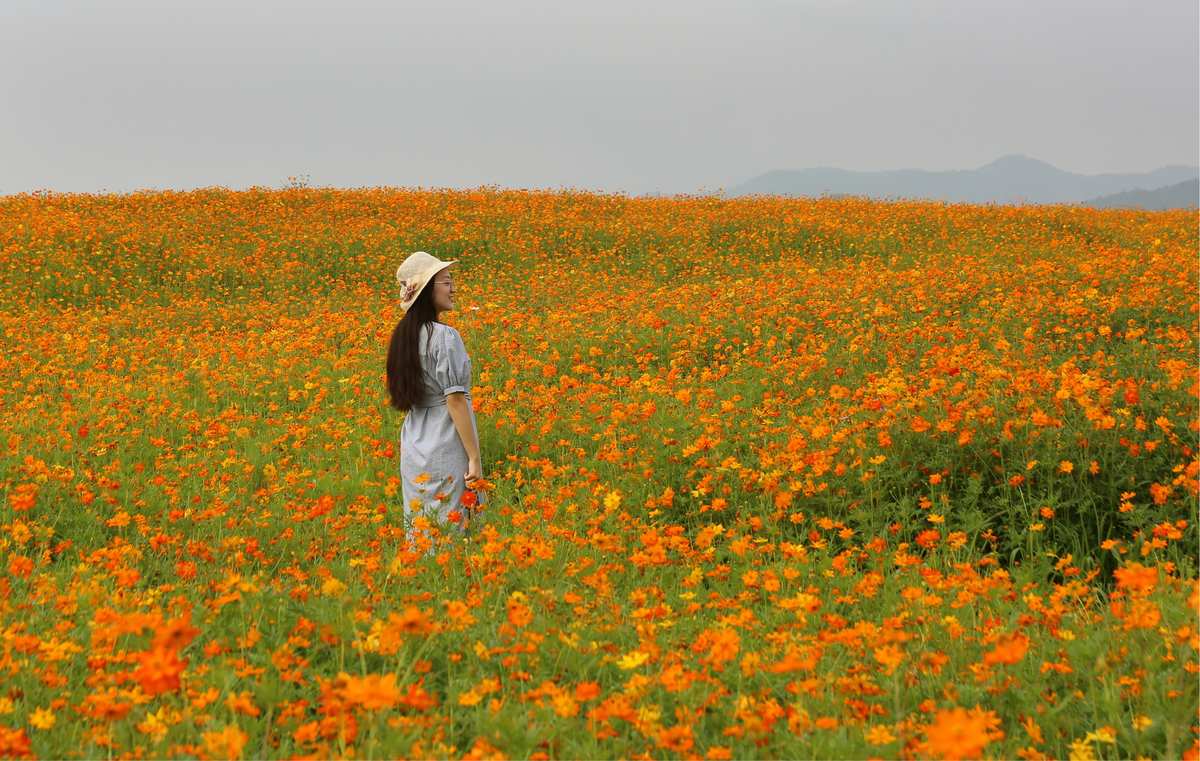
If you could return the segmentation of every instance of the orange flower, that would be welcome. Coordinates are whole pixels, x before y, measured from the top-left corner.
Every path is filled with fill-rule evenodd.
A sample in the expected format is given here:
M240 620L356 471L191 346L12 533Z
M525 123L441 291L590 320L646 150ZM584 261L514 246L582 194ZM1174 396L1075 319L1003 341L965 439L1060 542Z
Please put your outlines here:
M434 626L426 614L416 606L408 606L401 614L390 613L388 617L388 628L405 634L423 634L431 632Z
M443 603L446 608L445 615L454 629L462 629L475 623L476 619L470 612L470 607L464 602L460 600L448 600Z
M999 638L995 647L983 657L984 663L989 666L1000 664L1014 664L1020 662L1028 651L1030 644L1029 638L1020 632L1015 632L1009 635L1004 635Z
M168 622L155 633L154 646L177 651L185 647L200 633L198 629L190 625L190 612L182 617Z
M8 567L9 574L15 578L26 578L31 574L35 566L33 560L23 555L12 555L9 560Z
M387 709L395 707L402 700L403 694L396 684L396 673L389 673L383 676L372 674L361 677L353 677L343 672L339 674L338 680L341 685L340 694L346 702L368 710Z
M960 707L947 710L938 710L933 719L925 728L926 739L923 745L924 751L934 757L944 759L969 759L981 757L985 747L992 742L1003 738L1003 732L999 730L1000 720L992 710L984 711L977 707L968 711Z
M1158 626L1162 618L1161 610L1152 601L1145 599L1134 599L1128 607L1118 601L1112 604L1112 610L1117 617L1122 619L1122 625L1124 630L1137 629L1152 629Z
M1118 589L1122 589L1136 595L1145 595L1152 591L1158 583L1159 572L1157 567L1148 567L1136 562L1114 570L1114 576Z
M891 675L903 660L904 656L904 652L897 646L893 644L887 644L874 649L873 656L876 661L885 667L887 675Z
M678 724L658 731L655 740L657 746L675 754L684 754L692 748L694 743L691 727L685 724Z
M1170 497L1173 491L1173 487L1169 485L1160 484L1156 482L1151 484L1150 489L1153 502L1157 505L1162 505L1166 503Z
M179 658L176 651L171 648L157 646L139 656L139 666L133 673L133 677L147 695L155 695L180 689L180 677L188 662Z
M716 670L721 670L726 663L736 658L740 648L740 638L737 632L731 628L721 628L712 632L708 649L707 660Z
M31 741L24 728L9 728L0 726L0 757L6 758L27 759L35 758L32 752Z
M232 693L227 697L225 703L231 712L236 713L240 713L252 717L256 717L261 715L261 710L255 703L249 691L243 690L243 691Z
M37 497L38 485L34 483L25 483L17 486L9 493L8 498L11 509L15 512L25 512L30 510L37 504Z
M118 699L118 694L116 688L108 688L102 691L94 693L84 699L83 708L85 714L99 720L112 721L117 721L124 718L132 708L132 704Z
M574 698L580 702L585 702L593 699L599 696L601 692L600 685L596 682L589 681L579 683L574 690Z
M915 540L918 545L927 549L931 549L937 545L941 538L941 532L936 529L928 529L919 533Z
M508 600L506 605L508 621L514 626L520 628L528 625L532 621L533 615L531 610L528 606L524 604L525 596L519 592L514 592Z
M318 722L314 721L310 721L301 725L295 729L292 736L295 743L302 745L313 743L319 738L319 732L320 726Z

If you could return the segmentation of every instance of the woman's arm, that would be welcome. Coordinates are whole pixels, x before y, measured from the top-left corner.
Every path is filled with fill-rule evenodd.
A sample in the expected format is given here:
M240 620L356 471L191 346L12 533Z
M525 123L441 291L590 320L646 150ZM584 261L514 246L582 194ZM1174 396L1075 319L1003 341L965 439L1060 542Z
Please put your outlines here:
M453 392L446 395L446 402L448 410L458 434L468 455L468 471L464 476L468 483L477 478L482 478L482 472L480 454L480 448L477 432L472 423L468 400L462 392Z

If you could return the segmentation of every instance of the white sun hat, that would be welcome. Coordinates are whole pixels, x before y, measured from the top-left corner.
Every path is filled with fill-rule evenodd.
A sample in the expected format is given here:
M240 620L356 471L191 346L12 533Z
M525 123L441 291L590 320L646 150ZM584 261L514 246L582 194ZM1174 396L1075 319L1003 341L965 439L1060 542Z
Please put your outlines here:
M401 309L407 312L431 278L439 272L458 260L442 261L424 251L417 251L408 256L398 267L396 273L396 278L401 290Z

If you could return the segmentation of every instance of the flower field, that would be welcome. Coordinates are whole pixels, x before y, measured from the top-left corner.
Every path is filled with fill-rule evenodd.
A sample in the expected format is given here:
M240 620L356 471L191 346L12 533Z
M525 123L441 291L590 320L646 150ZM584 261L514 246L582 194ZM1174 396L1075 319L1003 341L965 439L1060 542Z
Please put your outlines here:
M1197 212L1132 212L829 199L645 199L576 193L292 189L96 196L42 194L0 197L0 757L1035 758L1195 758L1200 747L1197 494L1199 474ZM466 538L405 546L399 485L399 414L385 405L385 344L400 315L393 271L415 249L456 260L457 311L446 314L470 350L487 494Z

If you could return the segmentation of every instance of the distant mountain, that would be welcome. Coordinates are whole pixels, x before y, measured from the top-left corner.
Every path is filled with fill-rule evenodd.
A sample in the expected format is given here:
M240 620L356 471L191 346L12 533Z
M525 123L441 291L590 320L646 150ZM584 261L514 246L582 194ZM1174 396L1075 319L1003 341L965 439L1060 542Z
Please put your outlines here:
M1200 178L1187 181L1152 190L1136 189L1092 199L1084 202L1083 205L1099 208L1133 208L1151 210L1159 210L1185 208L1197 208L1200 204Z
M727 194L731 196L762 194L797 196L852 195L879 198L917 198L974 203L1076 203L1101 196L1137 188L1156 187L1178 183L1200 176L1200 167L1168 166L1147 173L1083 175L1066 172L1044 162L1023 156L1011 154L975 170L929 171L912 169L874 172L862 172L823 167L790 171L772 171L734 187Z

